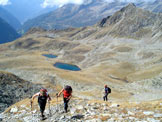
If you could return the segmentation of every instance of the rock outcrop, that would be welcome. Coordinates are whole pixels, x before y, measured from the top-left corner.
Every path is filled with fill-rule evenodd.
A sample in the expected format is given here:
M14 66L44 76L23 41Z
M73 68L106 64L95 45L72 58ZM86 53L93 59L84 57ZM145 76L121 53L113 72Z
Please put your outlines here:
M41 87L41 85L39 85L33 84L28 81L26 81L16 76L16 75L4 72L0 72L0 109L1 107L0 112L4 111L6 108L15 103L25 98L30 97L35 93L38 92Z
M107 33L109 34L117 36L126 37L140 38L145 36L148 35L151 37L155 31L154 28L161 26L161 20L162 16L160 14L156 14L142 9L138 8L133 4L129 4L129 5L123 8L119 11L117 12L113 15L103 19L99 24L100 27L104 27L111 28L111 30Z

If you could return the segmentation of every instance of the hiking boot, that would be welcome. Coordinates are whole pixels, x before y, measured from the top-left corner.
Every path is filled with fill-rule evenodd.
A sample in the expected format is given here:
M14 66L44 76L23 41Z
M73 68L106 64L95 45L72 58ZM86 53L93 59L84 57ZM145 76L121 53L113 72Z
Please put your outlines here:
M67 111L69 110L65 110L65 113L69 112Z
M42 118L46 117L44 116L46 115L41 115Z

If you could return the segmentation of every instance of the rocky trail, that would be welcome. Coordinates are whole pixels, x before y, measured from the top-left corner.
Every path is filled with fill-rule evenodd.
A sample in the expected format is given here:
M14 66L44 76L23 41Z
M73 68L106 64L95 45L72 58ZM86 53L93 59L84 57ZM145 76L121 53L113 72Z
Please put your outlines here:
M46 120L43 121L48 122L100 122L104 121L109 122L162 122L162 99L161 102L157 101L147 102L131 102L119 103L107 102L91 100L91 101L84 99L73 98L69 103L69 108L68 113L64 113L63 104L63 102L61 97L57 103L57 100L52 100L50 107L50 113L49 110L49 104L47 104L45 112ZM30 104L30 100L28 99L15 104L9 108L3 113L0 116L0 120L6 122L37 122L41 121L40 118L40 114L36 100L32 110L31 112ZM51 111L51 116L50 114Z

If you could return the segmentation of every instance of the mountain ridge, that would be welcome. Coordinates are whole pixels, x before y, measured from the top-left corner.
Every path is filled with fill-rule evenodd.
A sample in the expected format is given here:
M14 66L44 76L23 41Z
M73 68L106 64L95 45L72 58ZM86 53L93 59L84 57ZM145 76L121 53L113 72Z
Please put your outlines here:
M94 24L102 18L107 16L110 12L105 10L106 7L111 9L111 11L116 11L116 9L121 7L124 6L119 4L117 5L112 3L107 5L105 2L96 0L86 4L80 5L68 4L52 12L36 17L37 22L33 19L26 22L24 24L22 28L25 32L31 27L35 27L34 26L38 27L42 27L45 29L62 29L70 27L78 27L92 25ZM49 23L47 24L42 24L44 23ZM80 20L81 21L76 21L76 20ZM96 13L97 11L97 15L96 17ZM101 12L102 10L102 14Z
M103 1L92 0L92 1L86 4L80 5L68 4L61 7L54 11L37 17L28 21L26 21L22 27L22 31L23 30L26 32L29 28L34 27L42 27L42 28L50 30L51 29L64 29L70 27L81 27L90 26L96 24L96 22L100 21L101 19L113 14L115 12L128 4L127 2L122 2L116 1L118 2L107 3ZM135 3L139 6L146 9L152 11L159 12L161 11L155 11L153 7L156 6L157 2L158 2L159 7L156 8L158 8L162 5L161 2L155 1L155 3L143 2ZM159 10L161 10L160 9L156 9ZM79 21L76 20L81 20Z
M150 29L150 31L154 31L151 27L159 27L161 26L156 23L161 23L160 20L160 19L162 16L158 14L152 13L149 11L143 10L139 8L135 8L137 7L133 4L129 4L129 5L123 8L119 11L115 13L114 14L113 16L109 16L101 21L99 24L101 27L108 26L115 26L116 23L116 28L113 28L110 33L112 34L115 33L118 35L122 36L128 36L135 37L133 38L139 37L139 38L144 35L144 33L147 33L152 35L152 32L149 32ZM144 31L142 35L139 31ZM129 22L129 26L128 24ZM133 35L134 34L136 35Z
M16 30L20 29L21 25L21 24L16 17L15 17L10 13L6 10L4 8L0 7L0 17L3 19L9 24Z

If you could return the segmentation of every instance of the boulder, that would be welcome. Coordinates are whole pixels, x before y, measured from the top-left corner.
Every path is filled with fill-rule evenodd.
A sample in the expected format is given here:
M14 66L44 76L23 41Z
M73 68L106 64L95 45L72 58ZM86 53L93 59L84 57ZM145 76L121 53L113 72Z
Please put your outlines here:
M14 113L18 112L18 108L16 106L13 108L11 108L10 112L13 113Z

